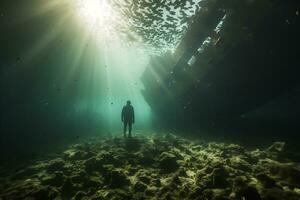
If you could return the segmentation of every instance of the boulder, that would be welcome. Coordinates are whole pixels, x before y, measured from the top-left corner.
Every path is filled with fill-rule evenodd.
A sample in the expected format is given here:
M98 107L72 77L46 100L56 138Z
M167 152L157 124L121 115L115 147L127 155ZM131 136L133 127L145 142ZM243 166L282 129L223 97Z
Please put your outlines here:
M42 177L41 183L44 185L49 185L57 187L59 187L63 185L65 181L66 177L62 172L55 171L54 175L47 176L43 178Z
M139 181L138 181L134 184L133 189L135 192L143 192L147 189L147 185Z
M265 188L269 188L277 186L276 185L276 184L275 180L271 178L271 177L264 173L260 173L256 175L256 178L262 183Z
M227 178L229 175L225 168L223 167L219 167L221 168L217 168L213 169L212 174L211 172L212 179L212 183L213 187L218 188L223 188L227 187L228 184L227 179Z
M47 171L50 172L58 171L62 171L64 170L65 162L63 159L59 158L52 160L48 163Z
M246 190L244 190L242 195L245 199L246 200L261 200L261 199L260 195L255 187L254 187L249 186L244 189Z
M90 173L94 171L99 171L103 170L103 166L109 164L111 164L115 163L114 157L109 153L108 152L104 152L94 157L90 158L85 161L84 162L85 169L87 173Z
M88 194L82 191L78 191L75 195L71 200L82 200L82 198L83 198Z
M128 186L130 182L129 180L124 173L120 170L113 170L112 172L111 170L110 178L109 187L112 188L120 188Z
M79 188L75 188L77 187L71 182L71 179L67 178L63 185L62 184L61 191L63 196L66 197L71 198L77 190Z
M168 172L166 173L172 172L178 169L179 167L178 162L177 164L177 159L175 155L171 153L167 152L163 152L162 154L161 152L158 162L159 162L159 166L162 172Z

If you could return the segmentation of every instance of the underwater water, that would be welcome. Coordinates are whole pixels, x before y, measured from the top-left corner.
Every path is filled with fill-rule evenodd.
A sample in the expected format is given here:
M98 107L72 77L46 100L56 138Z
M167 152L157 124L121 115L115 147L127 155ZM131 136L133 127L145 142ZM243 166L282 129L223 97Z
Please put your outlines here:
M300 148L299 144L300 94L299 42L300 28L299 3L295 0L172 0L168 1L86 0L30 0L14 2L10 0L1 0L0 5L0 157L0 200L91 199L173 199L228 200L300 200Z

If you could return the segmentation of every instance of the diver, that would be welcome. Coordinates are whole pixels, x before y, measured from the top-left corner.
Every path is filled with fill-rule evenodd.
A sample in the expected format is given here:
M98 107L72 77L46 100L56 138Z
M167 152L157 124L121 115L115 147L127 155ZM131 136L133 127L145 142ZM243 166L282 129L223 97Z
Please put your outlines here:
M121 115L121 119L124 124L124 128L123 131L124 137L126 137L127 127L128 125L129 132L128 136L130 139L131 135L132 125L135 121L134 110L133 106L132 106L130 101L128 100L126 105L123 107Z

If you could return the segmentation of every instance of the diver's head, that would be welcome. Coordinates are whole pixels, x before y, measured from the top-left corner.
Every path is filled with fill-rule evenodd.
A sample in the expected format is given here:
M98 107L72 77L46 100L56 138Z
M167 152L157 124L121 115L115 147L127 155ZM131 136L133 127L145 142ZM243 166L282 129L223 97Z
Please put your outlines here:
M131 101L129 99L127 102L127 105L131 105Z

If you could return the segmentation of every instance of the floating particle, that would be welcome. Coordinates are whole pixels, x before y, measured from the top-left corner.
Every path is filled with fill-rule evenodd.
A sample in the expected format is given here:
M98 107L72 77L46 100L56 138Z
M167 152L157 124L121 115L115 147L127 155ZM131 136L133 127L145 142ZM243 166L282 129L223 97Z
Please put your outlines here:
M286 22L289 26L291 24L289 20L287 18Z
M299 11L297 9L296 14L298 17L299 15Z
M243 26L242 29L243 30L247 30L249 28L247 26Z
M41 101L43 106L48 106L49 104L50 103L46 100L43 100Z
M22 58L18 57L16 59L17 62L21 61L21 59Z
M112 105L115 103L113 102L109 103Z

